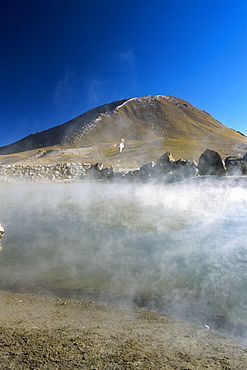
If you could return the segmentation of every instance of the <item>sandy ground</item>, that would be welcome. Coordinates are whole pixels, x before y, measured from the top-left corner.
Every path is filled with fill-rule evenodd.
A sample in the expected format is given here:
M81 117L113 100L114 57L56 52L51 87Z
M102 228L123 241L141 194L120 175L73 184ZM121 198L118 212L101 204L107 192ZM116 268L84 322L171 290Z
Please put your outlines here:
M0 369L99 369L181 369L185 370L194 369L247 369L247 348L241 346L236 340L222 335L210 329L194 326L184 322L175 320L143 309L136 309L114 305L105 305L77 300L70 300L25 294L17 294L0 292Z

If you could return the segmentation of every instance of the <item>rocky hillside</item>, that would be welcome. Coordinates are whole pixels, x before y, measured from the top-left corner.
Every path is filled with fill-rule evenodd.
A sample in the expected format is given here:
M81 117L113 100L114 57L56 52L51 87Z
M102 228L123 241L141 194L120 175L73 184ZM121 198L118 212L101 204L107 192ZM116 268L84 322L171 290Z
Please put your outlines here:
M183 158L191 160L198 160L199 155L207 148L215 150L223 157L243 155L247 150L247 137L236 131L226 127L207 113L180 99L165 95L154 95L117 101L98 107L87 112L62 125L46 130L32 134L12 144L0 148L0 164L15 163L23 163L48 164L58 162L86 162L91 163L102 162L106 165L117 164L123 167L137 167L151 160L155 161L167 150L171 151L176 158ZM124 150L120 153L119 146L124 138Z

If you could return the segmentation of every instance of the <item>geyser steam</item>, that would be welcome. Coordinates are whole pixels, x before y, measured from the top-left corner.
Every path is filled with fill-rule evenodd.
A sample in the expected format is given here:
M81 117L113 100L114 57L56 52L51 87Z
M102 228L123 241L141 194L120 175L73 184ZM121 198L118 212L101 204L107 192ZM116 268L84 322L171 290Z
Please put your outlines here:
M175 317L193 321L235 336L245 344L247 321L246 317L247 303L247 249L246 245L247 199L245 189L238 187L177 185L173 186L153 185L120 185L91 183L66 184L2 186L0 219L5 228L4 247L0 255L0 288L4 289L61 294L77 298L93 297L103 301L118 301L132 303L162 312Z

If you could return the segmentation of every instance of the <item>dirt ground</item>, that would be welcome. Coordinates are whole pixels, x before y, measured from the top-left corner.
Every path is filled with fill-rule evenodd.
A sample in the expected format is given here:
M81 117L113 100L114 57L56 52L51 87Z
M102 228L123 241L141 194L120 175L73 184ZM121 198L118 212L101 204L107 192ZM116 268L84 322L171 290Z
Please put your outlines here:
M247 348L241 346L233 339L222 335L205 327L199 327L142 309L112 305L106 305L78 300L68 300L51 297L0 292L0 369L87 369L94 370L108 369L179 369L183 370L196 369L247 369Z

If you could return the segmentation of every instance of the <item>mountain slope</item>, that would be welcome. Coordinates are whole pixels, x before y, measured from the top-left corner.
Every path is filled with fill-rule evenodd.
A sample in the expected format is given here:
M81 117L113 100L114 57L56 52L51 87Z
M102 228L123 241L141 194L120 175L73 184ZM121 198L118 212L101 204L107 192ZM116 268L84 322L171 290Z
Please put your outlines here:
M204 111L200 110L184 100L164 95L155 95L136 98L121 100L106 104L91 110L62 125L30 135L12 144L0 148L0 156L18 153L18 160L29 157L33 152L26 155L19 153L41 148L62 150L67 155L59 158L63 161L70 159L69 153L73 153L72 148L77 148L78 160L92 162L99 161L111 164L118 162L138 165L144 162L157 159L165 150L170 150L174 155L188 159L197 159L201 152L208 148L216 150L223 156L243 154L247 149L247 138L234 130L226 127ZM125 150L120 154L118 145L123 137L125 141ZM56 158L52 158L52 151L49 162L59 159L56 151ZM72 159L76 162L75 151ZM81 149L91 147L86 152Z
M123 103L125 100L121 100L112 103L106 104L88 111L72 120L63 124L49 129L34 133L18 141L13 143L6 146L0 147L0 155L5 154L10 154L29 150L57 145L62 144L68 141L71 136L76 133L81 132L87 132L97 119L100 114L108 114L115 109L118 105Z

